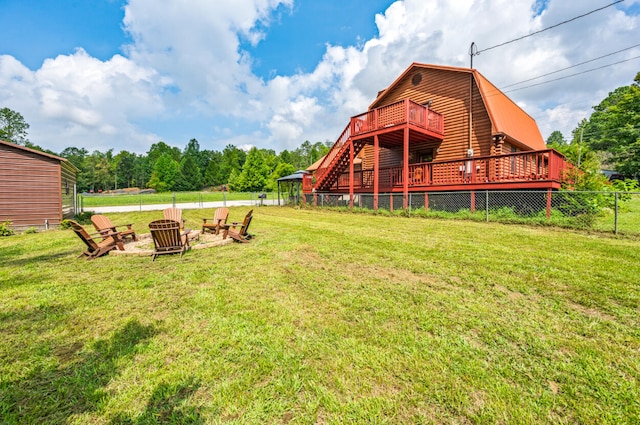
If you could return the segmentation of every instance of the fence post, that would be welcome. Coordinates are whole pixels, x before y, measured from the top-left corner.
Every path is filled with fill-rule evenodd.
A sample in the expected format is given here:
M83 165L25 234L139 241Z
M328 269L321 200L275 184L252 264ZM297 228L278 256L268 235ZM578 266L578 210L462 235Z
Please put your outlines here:
M546 210L546 218L549 219L550 219L551 214L552 196L552 189L549 188L547 191Z
M409 200L407 213L409 217L411 216L412 200L412 194L413 193L409 192Z
M172 194L172 205L175 209L176 205L176 195L174 191Z
M618 193L620 192L615 192L615 201L614 228L614 234L618 235L618 214L619 210L618 205Z
M223 190L223 205L224 207L228 206L226 204L226 190Z
M489 192L487 189L485 192L485 207L486 217L486 221L489 222Z
M140 212L142 212L142 194L139 194L139 200L140 208Z

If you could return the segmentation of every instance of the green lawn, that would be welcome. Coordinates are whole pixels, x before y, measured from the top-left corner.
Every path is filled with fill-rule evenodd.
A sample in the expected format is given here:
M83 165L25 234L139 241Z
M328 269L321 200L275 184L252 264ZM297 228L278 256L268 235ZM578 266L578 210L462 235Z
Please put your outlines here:
M116 206L135 205L170 204L175 200L176 203L215 202L220 202L224 200L247 200L256 199L255 193L237 192L167 192L162 193L140 194L125 194L83 195L83 204L84 208L107 206ZM268 193L269 199L277 198L277 194Z
M251 232L257 236L250 244L236 244L157 258L106 256L90 262L75 257L83 251L83 244L70 230L0 237L0 422L8 424L290 423L603 424L640 424L640 241L559 229L477 222L344 213L322 210L264 207L255 209ZM159 212L109 215L114 223L133 222L140 233ZM202 216L213 216L213 210L184 210L187 226L197 227ZM231 208L230 221L243 218L246 208Z

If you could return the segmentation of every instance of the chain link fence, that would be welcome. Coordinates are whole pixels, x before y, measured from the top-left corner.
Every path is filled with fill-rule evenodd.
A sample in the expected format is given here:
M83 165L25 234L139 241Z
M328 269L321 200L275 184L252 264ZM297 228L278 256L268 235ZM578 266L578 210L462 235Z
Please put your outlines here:
M640 234L640 192L603 192L545 191L468 191L409 193L407 204L408 208L404 209L404 194L392 193L379 194L377 201L377 212L416 216L544 225L583 229L625 234ZM317 193L304 196L306 204L321 207L351 208L350 196L346 194ZM353 208L375 211L374 194L355 194L353 200Z
M144 193L130 194L126 193L106 194L79 194L77 202L79 212L86 211L109 211L109 208L130 211L137 211L156 210L171 207L176 207L187 209L209 208L223 206L243 205L254 206L271 205L286 204L281 193L279 200L277 192L182 192Z

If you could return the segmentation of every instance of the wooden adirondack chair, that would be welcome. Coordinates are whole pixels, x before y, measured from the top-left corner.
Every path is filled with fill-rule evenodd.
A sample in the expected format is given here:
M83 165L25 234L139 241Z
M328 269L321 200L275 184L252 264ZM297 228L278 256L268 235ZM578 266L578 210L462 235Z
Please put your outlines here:
M252 235L248 234L248 229L252 219L252 214L253 210L250 210L245 217L240 228L236 230L236 229L240 224L239 222L235 222L221 226L224 230L223 235L223 239L230 237L235 241L243 243L247 243L252 237Z
M182 210L178 208L167 208L163 210L163 215L164 219L168 220L172 220L178 222L182 230L184 227L185 220L182 219Z
M96 242L92 237L81 225L71 219L70 222L72 229L87 246L87 250L82 253L79 257L86 256L88 261L106 254L110 251L117 248L121 250L124 250L121 240L118 233L104 233L106 234L97 233L93 234L105 238L100 242Z
M93 224L97 231L101 234L118 233L121 239L124 239L128 237L132 238L132 240L137 241L137 237L135 231L132 227L132 224L126 224L127 229L125 230L118 231L109 218L103 215L96 214L90 217Z
M181 233L179 222L172 220L164 219L154 221L149 224L150 231L154 242L154 251L152 255L152 261L155 261L156 256L164 254L180 253L180 257L187 250L190 248L188 239L189 229Z
M230 210L226 207L222 207L215 210L214 216L210 223L207 222L207 218L203 219L202 231L203 233L207 230L213 231L216 236L226 223L228 216Z

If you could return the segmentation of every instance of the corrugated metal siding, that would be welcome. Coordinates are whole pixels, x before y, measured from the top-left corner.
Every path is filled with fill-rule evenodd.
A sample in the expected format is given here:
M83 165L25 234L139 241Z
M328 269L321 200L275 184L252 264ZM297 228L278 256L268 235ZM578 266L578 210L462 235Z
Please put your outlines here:
M46 220L52 225L58 225L62 219L61 204L60 161L0 144L0 221L11 220L14 227L43 226Z
M433 160L447 160L463 158L467 154L469 135L469 99L470 85L473 80L473 120L472 145L474 152L474 156L490 155L492 136L491 122L477 86L471 74L452 72L434 69L417 69L385 95L384 103L378 106L389 104L408 98L418 103L424 104L431 100L431 109L442 114L444 118L444 138ZM421 82L414 87L412 80L417 73L421 73Z

